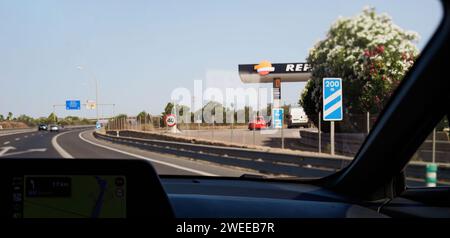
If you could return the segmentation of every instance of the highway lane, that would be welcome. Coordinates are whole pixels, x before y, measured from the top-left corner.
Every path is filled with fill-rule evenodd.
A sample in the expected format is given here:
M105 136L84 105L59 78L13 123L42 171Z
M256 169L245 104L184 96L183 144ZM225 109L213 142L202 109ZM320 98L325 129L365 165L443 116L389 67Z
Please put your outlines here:
M133 159L137 158L149 160L155 168L158 174L181 175L227 176L240 176L245 172L210 164L201 163L183 158L177 158L176 156L164 155L129 147L117 145L107 142L97 140L92 135L93 130L89 129L67 129L57 133L53 133L45 131L25 133L0 137L0 151L2 158L61 158L65 157L72 158L112 158Z
M66 148L67 153L71 154L74 158L120 158L124 159L137 158L144 159L150 161L160 175L193 175L216 176L231 176L233 177L242 175L244 172L224 167L190 160L185 158L181 158L171 155L157 153L136 148L115 144L94 138L92 134L93 130L83 130L85 131L72 132L65 134L58 138L58 144L60 144L62 148Z
M0 136L0 156L4 157L13 158L55 158L59 157L59 153L53 148L51 144L51 140L55 134L47 131L32 131L28 132L10 135L6 135Z

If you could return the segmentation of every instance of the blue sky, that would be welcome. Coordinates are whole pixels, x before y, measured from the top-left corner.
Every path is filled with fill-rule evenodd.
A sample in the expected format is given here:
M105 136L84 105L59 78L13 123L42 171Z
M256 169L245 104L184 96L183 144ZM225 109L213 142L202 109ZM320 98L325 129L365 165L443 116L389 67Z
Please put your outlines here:
M6 114L10 111L17 115L47 116L52 110L52 104L64 104L66 99L79 99L84 102L95 97L94 82L89 72L93 72L99 83L99 103L116 103L115 111L134 115L143 110L156 114L162 111L173 89L181 86L192 90L194 79L205 79L208 85L221 87L240 84L237 75L237 64L256 63L265 59L275 62L302 62L316 41L323 38L330 25L340 16L352 16L360 12L367 5L374 6L379 13L385 12L392 16L395 23L405 29L417 31L422 36L418 45L421 50L435 29L441 17L441 9L438 1L419 0L411 1L391 1L387 0L371 1L342 0L338 1L315 0L301 1L160 1L80 0L76 1L46 0L0 0L0 114ZM288 103L296 103L304 83L283 84L283 99ZM73 115L95 117L95 111L65 112L62 107L56 109L58 116ZM210 72L223 72L236 77L227 82L207 78ZM112 107L105 107L101 112L105 116L111 116ZM83 65L86 70L78 70L77 65Z

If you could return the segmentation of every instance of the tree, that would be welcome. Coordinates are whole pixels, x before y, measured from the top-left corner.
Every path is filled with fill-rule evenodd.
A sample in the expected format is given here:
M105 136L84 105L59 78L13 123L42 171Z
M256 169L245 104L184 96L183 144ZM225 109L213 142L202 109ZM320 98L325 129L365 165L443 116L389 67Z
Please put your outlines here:
M251 115L255 112L253 112L253 108L249 106L245 106L244 109L244 123L251 122L249 121L253 120L253 115Z
M13 113L12 112L8 112L7 120L9 121L13 119Z
M202 109L203 115L203 120L208 123L212 123L213 121L216 123L222 124L226 123L226 113L227 109L220 103L215 101L210 101L204 105Z
M56 114L52 112L47 118L47 121L50 123L56 123L58 120Z
M23 114L21 115L17 118L17 121L22 122L28 125L28 126L32 126L36 125L36 123L35 119L29 116Z
M272 114L272 103L268 103L266 107L266 113L268 117L269 115L269 118Z
M284 119L283 118L284 123L287 123L288 116L290 112L291 104L284 104L281 108L283 109Z
M162 112L163 116L170 114L172 114L173 109L174 105L173 103L169 102L165 107L163 114Z
M176 112L177 116L182 116L189 115L190 111L190 107L189 107L185 105L176 105L176 110L177 110Z
M148 116L148 113L144 110L145 111L141 111L137 116L138 119L142 119Z
M379 113L387 102L393 91L413 64L418 54L417 48L414 44L418 37L417 33L403 30L392 22L391 18L386 14L376 14L374 8L365 8L362 13L352 18L340 18L332 25L325 39L318 42L309 53L307 60L312 66L312 79L308 81L299 101L309 118L317 125L317 114L322 108L322 78L327 77L339 77L343 79L343 89L344 99L343 104L345 109L344 122L337 124L337 130L356 131L361 131L363 125L352 122L352 116L369 112L373 114Z
M0 121L3 121L4 119L4 117L1 113L0 115Z
M68 116L63 119L59 120L58 123L62 125L80 125L93 124L93 121L90 121L84 118L82 118L75 116Z
M120 114L116 116L115 117L116 121L118 119L127 119L128 118L127 114Z
M137 120L145 122L145 121L150 122L151 120L151 115L144 110L145 111L140 112L137 116Z

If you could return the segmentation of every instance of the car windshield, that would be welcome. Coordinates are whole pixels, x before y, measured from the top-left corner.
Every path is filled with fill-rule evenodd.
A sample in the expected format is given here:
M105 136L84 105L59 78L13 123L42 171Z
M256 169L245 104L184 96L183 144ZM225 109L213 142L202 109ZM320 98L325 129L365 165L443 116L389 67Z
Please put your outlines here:
M438 1L415 0L406 2L379 0L327 1L323 0L239 1L58 1L52 0L34 1L0 1L0 78L2 84L0 98L0 157L33 158L136 158L149 160L160 175L183 175L236 177L253 175L265 178L318 178L332 174L349 164L372 129L395 90L427 45L442 18L442 9Z

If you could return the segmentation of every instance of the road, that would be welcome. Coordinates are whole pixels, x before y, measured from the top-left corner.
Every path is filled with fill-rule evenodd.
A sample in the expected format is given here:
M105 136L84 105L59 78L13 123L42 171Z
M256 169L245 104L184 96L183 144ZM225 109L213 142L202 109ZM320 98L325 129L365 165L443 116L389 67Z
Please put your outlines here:
M174 156L160 154L98 140L92 136L92 130L80 129L69 129L57 133L45 131L35 131L11 135L0 136L0 157L4 158L100 158L145 159L151 162L160 176L166 174L173 175L193 175L216 176L240 176L246 172L211 164L201 163L183 158L178 158Z
M150 161L159 175L186 175L219 176L236 177L245 174L258 174L258 172L245 170L240 168L219 165L216 163L194 160L190 158L182 157L176 155L151 151L125 145L118 144L94 138L92 134L93 130L84 128L85 129L66 129L58 133L45 131L39 131L23 132L16 134L0 136L0 158L52 158L59 159L64 158L68 159L73 158L112 158L133 159L138 158ZM408 184L416 186L423 185L423 181L417 181L409 180ZM317 176L313 175L315 171L305 169L305 177ZM324 176L331 172L324 172Z

